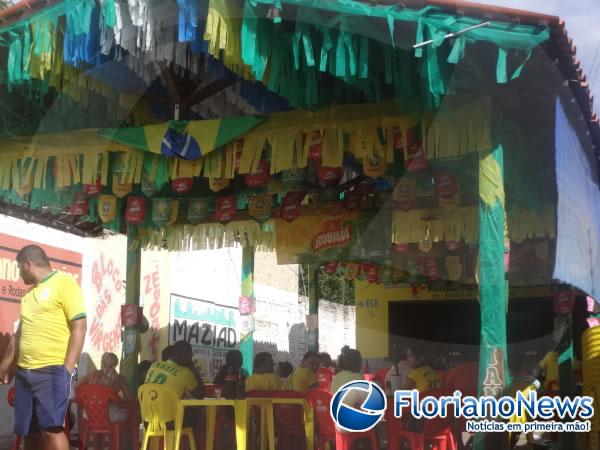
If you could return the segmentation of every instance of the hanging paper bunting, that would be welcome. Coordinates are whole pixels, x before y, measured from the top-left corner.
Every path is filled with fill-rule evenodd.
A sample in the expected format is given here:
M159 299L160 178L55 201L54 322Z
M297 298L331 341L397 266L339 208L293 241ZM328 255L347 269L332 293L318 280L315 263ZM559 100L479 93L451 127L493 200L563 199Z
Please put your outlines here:
M281 178L283 183L288 187L292 187L297 186L304 181L306 174L306 170L298 168L294 168L286 170L281 172Z
M70 210L71 214L79 216L89 214L89 206L88 197L86 193L82 192L79 192L74 194Z
M405 160L405 167L408 172L424 172L428 167L428 162L425 149L419 135L420 135L420 127L415 127L415 128L408 130L406 143Z
M186 178L177 178L171 182L171 187L174 192L179 195L185 194L191 191L193 184L193 179L185 177Z
M373 184L366 181L362 181L351 186L344 191L344 195L343 208L350 210L361 208L365 203L366 198L373 190Z
M431 281L437 280L439 277L439 272L437 262L435 258L431 257L422 257L420 261L421 263L421 270L424 275L427 276L428 280Z
M102 191L101 177L98 177L95 184L84 184L83 186L83 190L88 196L89 197L93 197L99 195Z
M460 256L447 256L445 259L446 270L448 279L451 281L459 281L462 276L462 265L460 261Z
M431 239L427 238L423 239L418 242L418 247L421 252L426 253L430 252L432 249L432 243Z
M254 313L256 309L256 301L254 297L240 296L238 304L239 314L242 316L246 316Z
M451 175L447 173L439 173L434 176L434 188L438 203L441 207L454 206L460 206L460 192L457 180Z
M260 160L256 172L249 174L244 175L244 182L248 187L253 188L259 188L264 186L268 184L269 178L269 173L270 167L269 162L265 160Z
M175 200L171 200L170 205L171 203L171 211L169 219L167 223L167 225L171 225L177 222L179 210L179 201Z
M555 314L559 315L563 315L570 314L573 310L575 302L575 295L572 289L568 289L564 290L558 290L553 293L554 310Z
M234 165L234 169L235 173L239 173L240 166L243 153L244 143L244 139L240 139L235 142L233 147L235 152Z
M381 282L380 273L380 267L376 264L372 263L368 265L368 267L366 271L366 280L370 283L379 283Z
M156 225L163 226L169 222L171 218L171 213L172 205L170 199L162 198L154 198L152 206L152 220Z
M235 196L225 196L217 198L216 203L215 218L220 222L228 222L234 219L236 214L236 210L237 200Z
M409 248L409 244L405 243L397 243L393 245L393 250L398 253L402 253L407 252Z
M138 225L144 222L147 207L146 204L146 197L133 197L131 196L127 198L127 204L126 209L125 218L128 223L132 225Z
M324 269L325 273L330 274L332 274L336 272L339 264L339 262L335 261L329 261L324 264Z
M348 280L353 280L357 279L360 273L361 268L360 264L350 262L346 262L344 265L344 278Z
M393 193L393 198L395 209L403 211L408 211L416 207L416 178L413 176L403 176L398 182Z
M280 217L284 220L291 222L298 218L300 214L301 208L301 202L304 197L305 193L303 192L289 192L282 200L280 206Z
M248 208L248 212L250 216L257 220L266 220L270 218L272 209L271 209L273 194L271 193L266 193L264 194L257 194L250 196Z
M98 213L101 221L105 223L110 222L115 219L116 213L117 197L113 195L100 195L98 202Z
M454 251L458 250L461 246L461 242L459 241L445 241L446 250L447 249L450 251Z
M150 178L146 171L143 170L141 178L141 189L143 193L146 197L152 197L159 192L159 188L156 185Z
M332 167L320 166L318 169L318 177L321 182L328 186L333 186L337 184L343 175L343 169L340 167Z
M227 178L219 177L221 178L209 178L209 185L210 189L214 192L219 192L223 190L229 186L230 182L231 181Z
M387 167L387 163L385 155L376 154L364 158L363 163L363 171L365 175L374 178L382 177L386 173Z
M116 174L113 177L112 189L114 194L119 198L123 198L132 192L132 184L124 182L124 179L120 175Z
M209 213L209 199L203 198L195 198L189 200L188 207L188 222L192 224L199 224L208 217Z
M323 137L320 131L316 130L310 136L305 135L304 139L309 139L309 153L308 151L309 160L320 163L322 161Z

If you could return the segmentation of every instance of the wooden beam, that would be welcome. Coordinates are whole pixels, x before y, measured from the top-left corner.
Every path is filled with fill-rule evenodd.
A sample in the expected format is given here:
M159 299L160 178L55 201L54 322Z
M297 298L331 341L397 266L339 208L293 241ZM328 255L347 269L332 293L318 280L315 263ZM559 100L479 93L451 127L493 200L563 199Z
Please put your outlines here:
M236 78L224 78L215 81L203 87L197 88L194 93L183 101L183 109L186 110L191 108L197 104L215 95L221 91L236 83L239 80Z

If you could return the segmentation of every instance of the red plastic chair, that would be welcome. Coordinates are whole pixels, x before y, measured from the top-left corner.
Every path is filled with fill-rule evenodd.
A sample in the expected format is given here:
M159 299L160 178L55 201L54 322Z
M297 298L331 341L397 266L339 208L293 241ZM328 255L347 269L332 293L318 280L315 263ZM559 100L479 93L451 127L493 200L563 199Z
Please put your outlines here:
M375 373L374 380L376 382L384 389L385 389L385 383L387 375L389 368L384 368L379 370Z
M330 414L330 407L332 395L329 391L318 389L312 389L307 392L306 396L315 413L315 420L317 424L318 430L317 450L325 450L327 442L335 442L335 450L351 450L357 441L365 438L369 440L371 445L371 450L378 450L379 446L376 431L373 429L367 432L357 433L348 433L338 430L333 421Z
M298 405L277 405L273 405L273 410L276 428L275 429L280 447L284 449L306 449L306 438L304 424L304 410L302 406ZM294 398L305 399L306 397L302 392L287 390L283 391L276 391L272 393L271 398Z
M260 405L253 405L249 412L250 414L251 425L249 429L248 438L249 443L248 448L252 450L258 449L260 447L261 431L262 427L266 427L266 419L264 423L261 421L262 415L262 411ZM245 398L270 398L274 392L270 391L253 390L245 393Z
M426 420L424 426L423 432L424 444L431 450L457 450L457 443L453 432L451 416L452 418L454 414L449 410L447 418L438 417ZM442 396L451 396L452 392L442 389L437 389L421 393L420 397L423 398L430 396L438 398Z
M323 367L319 367L316 372L316 376L319 389L330 390L332 380L335 374L333 370L329 368Z
M66 413L64 431L70 443L70 440L72 425L69 412L70 408L70 402ZM13 385L9 390L7 397L7 401L10 407L15 407L15 389ZM19 435L15 435L13 441L12 450L19 450L21 445L22 437Z
M123 431L123 427L130 426L131 441L133 448L138 448L139 445L137 413L134 409L131 404L126 403L119 397L117 392L109 387L98 385L84 385L79 388L76 393L76 400L81 420L84 409L87 415L87 419L79 421L80 432L79 433L79 449L83 450L87 449L87 445L90 435L96 435L95 446L95 450L100 450L100 444L99 440L102 435L108 435L111 444L110 448L114 450L120 450L120 437ZM129 410L129 419L125 421L115 422L111 422L109 418L109 401L117 406Z
M405 429L404 422L402 418L409 414L409 408L404 408L402 417L398 418L394 417L394 406L393 397L388 397L388 404L385 415L387 430L388 450L405 450L404 443L408 443L408 449L413 450L424 450L424 439L423 434L409 431Z

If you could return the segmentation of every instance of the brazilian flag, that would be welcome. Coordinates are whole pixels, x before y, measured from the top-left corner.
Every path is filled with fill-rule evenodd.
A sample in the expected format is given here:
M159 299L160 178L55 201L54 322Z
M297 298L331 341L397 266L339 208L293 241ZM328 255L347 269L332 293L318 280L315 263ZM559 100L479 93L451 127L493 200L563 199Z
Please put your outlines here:
M122 144L154 153L189 160L195 160L241 137L266 120L267 116L241 116L232 118L209 120L187 121L172 121L167 123L137 127L129 127L114 129L103 129L98 132L103 137Z

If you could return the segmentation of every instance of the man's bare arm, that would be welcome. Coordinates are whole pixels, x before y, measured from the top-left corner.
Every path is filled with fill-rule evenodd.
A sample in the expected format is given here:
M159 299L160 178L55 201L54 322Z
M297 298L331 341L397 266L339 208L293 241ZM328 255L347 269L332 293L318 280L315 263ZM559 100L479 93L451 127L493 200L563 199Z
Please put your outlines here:
M69 373L73 373L76 364L82 352L87 328L87 322L85 317L70 322L70 335L64 365L69 372Z
M6 384L10 383L12 377L11 370L13 363L17 360L18 356L18 343L20 339L20 331L21 329L19 324L16 334L10 337L8 346L1 363L0 364L0 384Z

